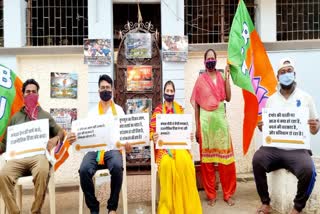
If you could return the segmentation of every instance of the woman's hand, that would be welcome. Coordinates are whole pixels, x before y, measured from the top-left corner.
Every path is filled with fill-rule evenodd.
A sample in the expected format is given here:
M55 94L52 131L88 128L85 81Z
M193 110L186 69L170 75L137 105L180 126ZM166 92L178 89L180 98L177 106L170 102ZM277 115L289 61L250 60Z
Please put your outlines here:
M195 138L195 134L191 132L190 135L191 142L194 142Z
M230 67L228 63L225 67L225 73L226 81L229 81L230 79Z
M158 133L154 133L153 136L153 142L156 143L158 141L159 135Z

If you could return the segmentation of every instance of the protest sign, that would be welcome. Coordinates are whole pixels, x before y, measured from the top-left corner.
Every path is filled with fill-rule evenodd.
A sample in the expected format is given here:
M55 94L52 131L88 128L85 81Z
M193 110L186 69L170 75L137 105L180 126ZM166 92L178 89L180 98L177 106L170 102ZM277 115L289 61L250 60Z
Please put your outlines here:
M159 135L159 139L156 143L156 149L191 149L191 143L192 121L192 114L158 114L156 117L156 131Z
M119 148L127 143L128 143L135 146L143 146L148 145L149 139L149 114L147 113L139 113L137 114L126 115L120 116L115 118L115 127L117 130L117 137L118 141L116 144L117 148Z
M79 152L105 150L110 150L114 149L116 140L114 133L114 117L109 115L105 115L101 116L91 117L90 118L78 120L72 122L72 132L76 133L77 141L73 144L75 151Z
M49 138L49 124L48 119L39 119L41 120L36 120L16 125L10 126L8 127L7 138L7 145L6 160L19 159L33 156L41 154L45 154L46 149Z
M306 108L299 107L301 108L288 108L284 109L272 108L264 108L262 112L263 124L263 146L275 147L297 149L310 149L310 135L308 123L309 115L309 110Z

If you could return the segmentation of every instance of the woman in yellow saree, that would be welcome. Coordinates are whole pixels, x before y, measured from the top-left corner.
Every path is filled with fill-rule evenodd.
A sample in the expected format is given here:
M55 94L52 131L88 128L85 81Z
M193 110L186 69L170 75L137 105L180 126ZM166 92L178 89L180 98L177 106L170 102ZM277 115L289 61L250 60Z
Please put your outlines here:
M158 173L160 181L160 196L157 214L201 214L202 212L201 202L199 196L196 184L195 169L191 155L188 150L171 150L168 149L164 150L155 150L156 161L158 165ZM150 135L153 142L157 142L159 136L156 132L156 114L183 114L184 112L182 107L174 101L175 87L172 81L165 82L164 91L164 96L165 102L157 106L154 111L151 119L150 128Z

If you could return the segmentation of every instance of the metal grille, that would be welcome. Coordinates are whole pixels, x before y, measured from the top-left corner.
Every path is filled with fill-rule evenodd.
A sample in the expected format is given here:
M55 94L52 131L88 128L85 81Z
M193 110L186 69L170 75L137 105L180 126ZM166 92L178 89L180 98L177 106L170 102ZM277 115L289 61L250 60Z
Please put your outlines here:
M295 40L320 39L320 28L319 24L320 20L320 1L318 0L311 1L299 0L276 0L277 25L277 41Z
M29 0L27 8L27 46L45 46L76 45L83 45L83 38L88 38L88 8L87 10L88 0Z
M185 0L185 32L188 37L188 42L193 44L202 43L221 43L228 42L228 38L233 18L235 14L237 8L238 0ZM254 22L254 0L246 0L246 5L248 9L250 16Z
M4 45L4 33L3 28L4 24L3 13L3 0L0 0L0 47L3 47Z

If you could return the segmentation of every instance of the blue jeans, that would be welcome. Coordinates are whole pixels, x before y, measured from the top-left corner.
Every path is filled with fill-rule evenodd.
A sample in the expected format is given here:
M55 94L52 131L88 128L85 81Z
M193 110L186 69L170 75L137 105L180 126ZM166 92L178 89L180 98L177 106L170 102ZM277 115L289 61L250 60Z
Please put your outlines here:
M86 204L92 213L99 212L99 203L95 196L95 191L93 181L92 179L96 171L100 169L106 169L106 168L110 171L111 177L111 192L110 197L108 201L107 209L110 211L116 211L118 207L119 195L121 189L123 177L123 172L122 155L118 150L106 151L104 155L104 159L105 165L98 165L96 160L97 152L89 152L85 155L83 159L79 170L80 178L80 184L82 189L84 193L85 199Z

